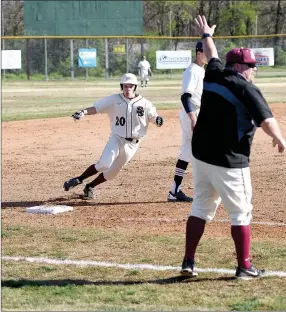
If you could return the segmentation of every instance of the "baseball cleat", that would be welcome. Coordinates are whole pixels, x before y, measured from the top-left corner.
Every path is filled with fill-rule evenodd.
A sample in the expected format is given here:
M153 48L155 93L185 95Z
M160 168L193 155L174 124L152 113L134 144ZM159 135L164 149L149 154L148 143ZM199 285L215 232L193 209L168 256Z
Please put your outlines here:
M94 197L93 188L87 184L84 189L83 191L84 193L83 199L87 200L95 198Z
M194 277L198 275L198 273L196 271L195 263L193 261L186 259L185 258L182 264L182 268L180 272L181 274L182 275L188 277Z
M265 274L265 270L260 270L256 268L252 265L251 266L251 267L247 269L241 267L237 267L235 275L235 277L240 279L247 280L251 280L251 279L263 277Z
M70 189L75 187L80 184L82 184L82 182L77 178L72 178L70 179L64 183L63 188L64 186L65 191L69 191Z
M180 191L176 193L175 194L171 192L169 192L167 200L170 202L192 202L193 200L193 198L189 197L186 195L181 191Z

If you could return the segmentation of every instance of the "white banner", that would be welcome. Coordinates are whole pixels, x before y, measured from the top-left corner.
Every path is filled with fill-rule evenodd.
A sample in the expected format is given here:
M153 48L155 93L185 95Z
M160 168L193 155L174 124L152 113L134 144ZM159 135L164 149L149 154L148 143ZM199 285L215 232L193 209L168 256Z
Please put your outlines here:
M192 59L191 58L191 50L188 50L184 51L156 51L156 68L159 69L184 69L188 67L191 63Z
M1 68L4 69L21 69L21 50L2 50L2 62Z
M257 66L274 66L274 49L272 48L251 48L251 49L254 53L257 63L256 62Z

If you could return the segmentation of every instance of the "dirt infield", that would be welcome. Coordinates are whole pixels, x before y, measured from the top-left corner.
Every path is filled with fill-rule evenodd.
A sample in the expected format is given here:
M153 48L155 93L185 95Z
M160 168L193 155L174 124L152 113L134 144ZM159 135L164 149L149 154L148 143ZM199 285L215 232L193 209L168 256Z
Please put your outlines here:
M159 113L165 118L165 125L160 129L152 125L138 152L132 160L123 170L115 180L104 183L96 189L96 199L89 201L82 200L82 185L70 192L64 192L62 187L65 180L80 173L88 166L98 159L109 137L109 123L106 115L89 116L76 123L69 117L39 120L17 121L2 124L2 222L8 224L38 224L38 226L65 227L94 227L117 228L155 233L170 232L185 232L185 224L191 205L183 203L167 203L166 199L173 178L174 168L181 140L180 128L178 118L179 110L164 110ZM260 224L253 224L254 237L275 238L285 239L285 226L278 226L285 224L286 188L286 155L280 155L272 148L271 139L258 128L252 149L251 168L253 185L254 221L276 223L276 226L266 227ZM43 204L68 205L74 208L73 212L54 216L25 214L25 208ZM271 107L280 125L282 131L286 136L286 104L273 104ZM205 235L229 235L229 226L222 222L212 222L208 228ZM183 183L183 189L188 195L192 195L192 185L191 168L190 166ZM227 214L221 206L215 219L227 219Z

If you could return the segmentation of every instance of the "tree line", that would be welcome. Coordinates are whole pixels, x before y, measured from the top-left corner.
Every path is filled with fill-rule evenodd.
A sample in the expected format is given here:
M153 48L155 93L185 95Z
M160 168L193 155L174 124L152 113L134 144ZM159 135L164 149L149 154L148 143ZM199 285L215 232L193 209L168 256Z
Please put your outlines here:
M286 26L286 0L262 1L250 0L246 1L234 0L208 0L186 1L152 1L144 0L143 5L143 16L144 36L198 37L194 23L194 19L198 14L205 15L210 25L217 24L215 36L239 36L284 34ZM1 0L1 10L2 36L24 36L24 0ZM23 40L5 40L5 49L21 49L24 61L22 68L27 71L32 67L31 73L43 73L45 64L43 60L44 50L44 41L31 39L29 43L29 50ZM70 47L69 40L48 40L48 71L58 73L62 78L70 75ZM89 42L97 47L98 55L98 63L96 68L89 70L95 76L105 76L104 44L102 40ZM286 65L285 41L278 37L266 44L275 47L275 59L278 65ZM122 56L110 54L110 75L125 72L126 68L126 61ZM148 51L144 52L151 63L155 62L154 56L156 50L169 50L169 42L150 40ZM134 46L138 44L138 40L129 40L129 55L130 71L136 71L142 49L134 54ZM85 47L83 42L75 41L74 48ZM177 49L180 40L173 40L173 49ZM79 74L84 76L84 70L76 68ZM124 40L118 39L116 44L125 44ZM111 52L114 42L110 41L109 49ZM27 50L30 54L27 68ZM237 44L243 43L232 40ZM77 61L77 56L75 56L75 64ZM151 64L154 69L156 64Z
M197 36L193 21L198 14L205 15L210 25L217 24L216 35L221 36L257 35L281 34L285 32L286 18L286 0L259 1L255 0L244 1L236 0L208 0L186 1L166 1L160 0L154 1L144 0L143 3L143 10L144 14L143 19L144 31L144 35L173 36ZM24 22L23 18L24 0L1 0L2 26L2 36L19 36L24 35Z

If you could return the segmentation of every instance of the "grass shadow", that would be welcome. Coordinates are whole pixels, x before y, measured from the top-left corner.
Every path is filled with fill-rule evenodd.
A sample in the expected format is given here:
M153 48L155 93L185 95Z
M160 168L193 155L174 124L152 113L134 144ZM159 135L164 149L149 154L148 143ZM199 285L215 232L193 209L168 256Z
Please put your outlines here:
M234 280L234 277L229 277L207 278L199 278L195 277L193 278L189 278L181 276L176 276L167 278L151 280L135 281L93 281L72 279L56 280L28 280L24 279L16 280L4 280L0 283L2 287L15 288L19 288L27 286L32 287L48 286L49 287L54 286L63 287L71 285L80 286L88 285L103 286L117 286L132 285L153 284L157 284L161 285L177 283L195 283L207 281L227 281Z

